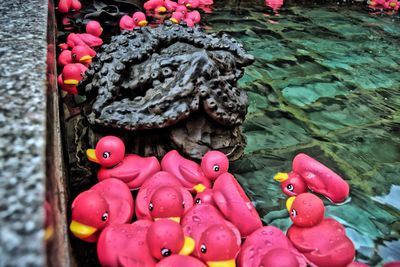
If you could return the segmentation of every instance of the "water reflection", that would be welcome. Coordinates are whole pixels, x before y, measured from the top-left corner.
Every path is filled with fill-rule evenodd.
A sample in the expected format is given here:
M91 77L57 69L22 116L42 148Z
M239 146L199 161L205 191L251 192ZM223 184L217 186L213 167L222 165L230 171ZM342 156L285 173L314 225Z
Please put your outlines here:
M392 184L389 194L382 196L373 197L374 200L378 201L378 202L386 205L390 205L395 208L400 210L399 206L400 200L400 186Z

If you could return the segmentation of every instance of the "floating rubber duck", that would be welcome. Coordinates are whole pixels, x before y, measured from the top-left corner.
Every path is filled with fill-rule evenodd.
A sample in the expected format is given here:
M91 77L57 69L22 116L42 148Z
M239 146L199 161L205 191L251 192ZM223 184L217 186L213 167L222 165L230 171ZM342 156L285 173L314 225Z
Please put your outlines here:
M76 197L72 204L72 221L70 225L71 232L77 237L88 242L96 242L101 231L107 226L111 224L122 224L130 222L132 218L134 210L134 201L128 187L122 182L116 179L108 179L98 183L88 190L81 193Z
M184 20L187 24L187 26L192 27L196 24L200 22L201 17L199 12L196 10L193 11L188 13L187 14Z
M240 249L240 244L237 244L236 239L235 233L227 225L223 224L214 224L206 229L202 234L198 244L196 244L196 249L200 259L207 263L208 267L235 267L236 265L235 261Z
M220 212L214 207L205 203L204 205L196 205L191 208L184 216L181 221L181 223L185 236L189 236L195 240L196 250L193 252L196 257L200 257L199 251L197 248L203 233L211 226L216 224L221 225L225 225L231 229L234 234L237 247L241 245L241 238L239 230L230 222L226 220Z
M308 188L314 192L321 194L328 198L332 203L342 203L349 197L349 185L345 180L321 163L305 154L301 153L294 158L292 165L293 172L289 174L283 173L279 173L273 178L282 183L282 188L285 194L290 196L295 194L302 193L303 189L303 185L299 181L298 176L302 179ZM299 188L295 187L299 186Z
M201 168L206 177L211 180L214 181L221 175L228 172L229 166L229 161L226 155L220 151L216 151L212 150L213 151L209 151L202 157L201 164ZM188 13L188 17L189 15L195 11Z
M78 34L74 33L70 33L67 37L67 43L69 47L74 48L74 47L79 45L83 46L87 46L91 48L97 47L103 44L103 43L102 39L96 36L86 33L80 33Z
M120 19L120 23L119 23L121 31L122 30L127 30L132 31L135 27L139 27L146 26L148 23L146 19L146 15L142 12L135 12L132 16L132 17L125 15Z
M176 2L171 0L165 0L164 2L164 6L165 6L168 12L172 12L176 10L176 8L180 5Z
M169 20L176 24L180 23L185 17L187 13L187 8L185 6L181 5L180 5L176 8L175 12L173 12L170 19Z
M179 223L181 218L184 213L185 203L181 192L180 187L166 186L162 186L155 190L150 199L149 208L150 214L154 220L165 219L170 219L175 221Z
M78 85L79 81L83 79L84 74L87 69L87 67L82 64L78 63L74 63L72 64L68 64L64 67L62 72L58 77L58 83L62 90L72 94L77 94L77 90L76 86Z
M154 10L157 13L165 13L167 10L165 6L164 0L150 0L144 3L144 9L146 9L148 11Z
M147 179L160 170L160 165L156 157L143 157L133 154L125 154L125 146L120 138L113 136L105 136L98 141L95 149L88 149L87 152L88 159L101 165L101 167L97 174L99 181L111 178L115 178L120 180L127 184L130 189L133 190L139 188L143 183Z
M153 223L148 230L146 239L152 256L157 259L160 260L171 255L179 254L187 256L191 254L195 247L195 243L193 239L184 235L183 231L179 223L171 220L166 219L162 219Z
M136 218L143 219L153 220L156 216L160 216L160 213L163 214L163 217L168 217L176 221L180 221L180 215L183 208L183 213L187 212L193 205L193 198L189 191L184 188L177 178L166 172L162 171L155 174L144 182L141 187L136 198ZM180 196L176 196L178 197L170 203L160 203L160 200L164 199L176 194L176 192L180 192ZM159 213L160 207L170 206L172 204L175 208L170 211L164 210L165 211ZM170 196L164 194L169 191L175 192ZM175 200L179 198L179 202ZM157 192L156 196L153 195Z
M151 255L150 250L146 242L147 233L152 223L151 221L143 220L139 220L131 224L112 224L104 229L99 238L97 245L97 253L100 264L105 267L135 266L152 267L156 265L156 260Z
M218 177L213 186L213 198L218 208L226 218L238 228L242 237L246 237L256 230L262 227L262 222L254 206L236 179L229 173L224 173Z
M72 10L80 10L81 8L81 4L79 0L60 0L58 6L58 11L62 13L67 13Z
M171 150L164 156L161 162L161 166L162 170L168 172L176 177L181 183L184 187L193 192L195 186L200 186L210 188L211 186L211 181L204 174L200 166L196 163L183 157L175 150Z
M310 193L304 193L294 197L290 197L287 201L287 206L293 225L288 229L287 236L295 247L312 263L320 267L342 267L348 265L353 261L355 254L355 249L353 244L350 239L346 236L345 229L340 223L333 219L329 218L324 218L324 206L322 201L316 196Z
M208 267L203 262L195 258L190 256L176 255L172 255L172 256L165 258L158 263L157 263L156 267Z
M96 54L96 52L94 50L87 46L76 46L72 49L71 53L72 61L80 63L88 67L92 61L92 59Z
M103 31L103 29L98 21L92 20L86 24L86 33L90 34L99 38Z
M270 266L291 267L306 267L307 263L305 257L296 250L285 235L279 228L272 226L265 226L259 229L258 229L248 236L242 246L239 254L237 260L239 267L245 267L262 266L266 267Z

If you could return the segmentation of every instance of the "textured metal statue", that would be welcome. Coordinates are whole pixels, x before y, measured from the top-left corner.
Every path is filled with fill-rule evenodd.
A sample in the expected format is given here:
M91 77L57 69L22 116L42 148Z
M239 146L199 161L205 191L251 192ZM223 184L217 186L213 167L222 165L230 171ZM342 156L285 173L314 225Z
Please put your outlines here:
M243 74L243 68L254 61L253 57L245 52L242 45L229 36L203 33L199 28L192 28L167 22L155 28L147 27L135 29L131 32L125 32L112 38L110 44L103 46L78 87L79 94L86 96L84 113L90 125L89 141L93 146L102 135L113 134L123 138L130 153L161 156L171 149L178 149L182 154L199 160L209 149L216 149L226 153L231 160L237 159L242 154L245 142L239 127L245 118L248 104L246 93L237 87L237 81Z

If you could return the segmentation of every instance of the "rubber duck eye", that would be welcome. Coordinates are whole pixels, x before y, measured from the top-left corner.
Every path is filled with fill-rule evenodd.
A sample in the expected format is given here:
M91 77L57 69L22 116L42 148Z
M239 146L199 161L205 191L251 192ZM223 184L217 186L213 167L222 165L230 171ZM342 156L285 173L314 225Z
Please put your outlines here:
M71 58L72 57L74 59L75 59L77 55L76 54L72 54Z
M196 204L201 204L201 199L199 198L198 197L195 201Z
M294 208L293 210L292 208L291 215L293 218L297 216L297 212Z
M107 221L108 217L108 212L104 212L106 213L103 213L101 220L102 218L102 221Z
M206 253L207 249L205 245L203 243L200 248L202 254L203 252L203 254Z
M182 207L185 208L185 202L183 200L182 205Z
M150 201L149 208L149 210L152 211L153 209L153 205Z
M291 184L288 184L287 187L288 190L292 192L293 192L294 188L295 187Z
M110 157L110 152L104 152L103 154L103 158L107 159L108 158Z
M161 254L163 257L167 257L171 255L171 250L167 248L162 248L161 250Z
M138 18L134 18L134 21L138 21Z
M217 172L221 169L220 168L219 165L214 165L213 168L214 171Z

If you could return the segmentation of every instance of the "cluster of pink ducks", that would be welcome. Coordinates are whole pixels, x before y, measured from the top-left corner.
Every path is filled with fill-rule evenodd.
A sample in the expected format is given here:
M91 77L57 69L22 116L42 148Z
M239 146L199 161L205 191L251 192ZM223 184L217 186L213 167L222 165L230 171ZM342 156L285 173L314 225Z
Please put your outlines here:
M154 157L142 157L132 154L125 154L125 146L121 139L113 136L106 136L99 140L95 148L86 150L88 159L100 165L97 175L99 182L90 189L78 195L72 204L72 218L70 229L75 236L87 242L97 242L98 259L102 266L194 266L229 267L278 266L282 267L303 266L367 266L354 262L355 250L353 243L346 235L344 227L334 219L324 217L324 206L320 198L313 194L306 192L307 188L324 195L332 201L343 201L348 195L348 185L328 168L305 154L299 154L295 159L293 172L287 174L279 173L277 176L284 186L284 192L291 196L287 201L287 208L293 223L286 235L279 229L273 226L263 226L257 211L234 176L228 172L229 166L228 158L222 153L217 151L209 151L203 157L200 164L183 157L175 150L168 152L160 162ZM131 190L138 190L135 200L132 196ZM295 188L288 187L287 181L292 181ZM347 196L342 196L347 187Z
M374 10L379 10L394 11L398 11L400 7L400 1L396 0L369 0L368 3L369 7Z
M144 3L144 8L148 16L158 16L161 14L165 14L164 19L168 18L174 23L179 23L183 21L190 27L192 27L200 22L201 16L197 9L207 10L209 6L213 4L213 0L178 0L177 2L170 0L150 0ZM146 26L148 24L146 16L143 12L136 12L131 16L125 15L121 18L120 23L120 30L133 30L133 28L138 27Z

